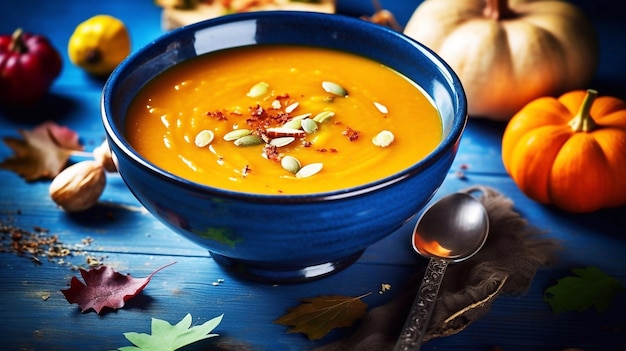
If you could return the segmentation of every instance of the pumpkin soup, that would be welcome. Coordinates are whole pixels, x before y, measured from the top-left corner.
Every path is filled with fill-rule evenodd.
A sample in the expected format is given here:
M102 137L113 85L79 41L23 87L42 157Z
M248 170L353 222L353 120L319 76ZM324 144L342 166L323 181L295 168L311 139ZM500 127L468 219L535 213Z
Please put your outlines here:
M168 69L143 87L134 99L127 113L125 132L133 148L156 166L186 179L214 187L241 192L268 194L304 194L339 190L361 185L389 176L414 164L431 152L442 140L442 126L440 117L432 102L418 86L400 74L377 62L344 52L312 47L261 45L226 50L207 54Z

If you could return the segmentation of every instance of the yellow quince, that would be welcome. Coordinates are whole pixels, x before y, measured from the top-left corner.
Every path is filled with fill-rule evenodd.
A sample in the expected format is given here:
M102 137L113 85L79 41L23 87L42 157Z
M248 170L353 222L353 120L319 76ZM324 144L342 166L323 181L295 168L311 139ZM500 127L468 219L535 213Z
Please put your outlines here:
M98 76L105 76L111 73L129 54L131 50L131 43L129 33L124 23L119 19L109 15L100 14L92 17L81 23L76 27L70 38L68 45L68 55L71 62L76 65L82 68L91 74Z

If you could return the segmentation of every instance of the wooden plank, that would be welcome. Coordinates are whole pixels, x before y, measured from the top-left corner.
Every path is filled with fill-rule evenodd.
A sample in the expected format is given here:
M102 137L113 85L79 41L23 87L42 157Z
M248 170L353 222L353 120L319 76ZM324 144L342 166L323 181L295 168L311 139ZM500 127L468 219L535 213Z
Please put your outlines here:
M66 267L47 262L36 266L27 258L4 254L0 256L0 289L4 298L10 297L12 303L3 307L3 318L13 322L4 326L6 335L3 344L26 349L64 349L91 345L100 349L111 349L126 345L122 333L128 331L149 332L150 318L159 318L174 322L179 320L189 311L197 324L224 313L224 320L217 331L224 336L225 342L236 342L248 344L255 350L271 349L281 345L303 350L320 343L312 343L301 335L285 333L287 328L272 322L298 303L298 299L323 294L344 294L348 296L357 296L371 292L365 300L370 306L376 306L393 297L394 291L379 294L380 284L387 283L399 288L404 282L404 275L409 271L407 267L369 266L365 269L351 269L325 280L299 285L265 285L239 280L229 275L207 258L136 254L111 254L107 260L121 273L130 273L136 277L144 277L156 268L174 261L178 262L158 273L140 296L130 301L124 309L113 312L109 310L98 316L92 312L81 314L77 306L68 304L58 290L66 288L71 276L79 274ZM346 277L351 282L345 285ZM216 284L221 278L225 281Z

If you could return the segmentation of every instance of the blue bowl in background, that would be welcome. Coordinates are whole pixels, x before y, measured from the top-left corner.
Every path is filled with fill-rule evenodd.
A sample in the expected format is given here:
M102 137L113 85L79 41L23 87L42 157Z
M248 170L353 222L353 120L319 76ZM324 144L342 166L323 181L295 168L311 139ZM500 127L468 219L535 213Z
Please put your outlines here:
M433 52L408 37L385 27L354 18L331 14L276 11L229 15L180 28L165 34L128 57L110 76L104 88L101 103L103 123L111 150L119 172L128 187L147 210L175 232L209 250L213 259L227 269L249 278L269 283L297 282L320 278L344 268L355 262L366 248L394 232L420 211L436 192L450 170L467 120L466 100L460 81L452 70ZM201 185L184 179L159 168L147 161L131 147L125 137L124 122L128 107L136 93L149 81L173 65L210 52L231 48L258 44L289 44L321 47L345 51L368 57L396 70L421 86L434 102L441 115L443 126L443 137L438 147L424 159L396 174L361 186L325 193L301 195L269 195L242 193Z

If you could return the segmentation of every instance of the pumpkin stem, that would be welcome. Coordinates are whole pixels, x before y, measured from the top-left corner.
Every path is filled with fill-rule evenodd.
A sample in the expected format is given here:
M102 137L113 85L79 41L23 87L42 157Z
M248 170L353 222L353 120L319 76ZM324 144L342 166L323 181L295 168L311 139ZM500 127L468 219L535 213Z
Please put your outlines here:
M21 28L17 28L13 33L11 39L11 41L9 45L9 51L20 53L24 53L28 51L28 49L23 39L23 31Z
M495 20L500 20L517 17L516 16L515 12L510 8L508 4L508 0L486 0L486 4L483 12L483 16Z
M574 132L590 132L595 129L597 125L590 113L591 108L598 94L597 90L588 89L579 110L572 120L568 123Z

